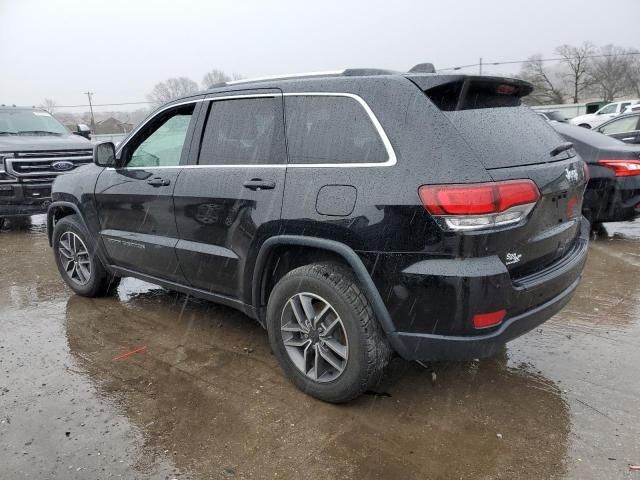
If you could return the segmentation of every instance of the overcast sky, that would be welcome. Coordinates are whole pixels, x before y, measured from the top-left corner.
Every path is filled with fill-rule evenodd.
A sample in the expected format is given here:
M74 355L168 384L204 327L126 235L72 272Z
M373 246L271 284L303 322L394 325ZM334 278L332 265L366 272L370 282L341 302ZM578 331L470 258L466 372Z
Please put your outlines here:
M175 76L187 76L200 83L204 74L213 68L240 73L246 77L295 72L327 70L349 67L377 67L406 70L418 62L432 61L438 68L475 63L483 56L485 62L523 59L538 52L551 57L555 47L562 43L577 44L587 40L599 45L611 43L640 49L640 0L532 0L528 2L498 0L405 1L401 0L313 1L236 1L84 0L80 1L46 0L0 0L0 103L39 104L46 97L54 99L60 105L86 104L86 90L95 91L94 102L101 103L144 101L156 82ZM512 66L502 73L517 72L519 66Z

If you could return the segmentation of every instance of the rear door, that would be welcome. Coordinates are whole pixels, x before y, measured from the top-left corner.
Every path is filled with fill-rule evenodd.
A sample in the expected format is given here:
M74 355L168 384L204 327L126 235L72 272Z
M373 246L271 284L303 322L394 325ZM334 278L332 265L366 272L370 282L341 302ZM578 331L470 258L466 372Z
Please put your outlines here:
M251 280L247 265L262 240L278 231L281 212L286 170L286 152L284 136L282 93L276 89L262 89L210 96L204 104L191 151L191 164L179 177L174 192L174 200L179 238L176 250L180 265L189 283L196 288L248 302L248 290Z
M181 164L185 163L199 104L196 100L166 108L144 124L119 150L119 168L106 168L100 175L95 186L95 196L100 224L100 234L111 263L122 268L172 281L185 282L180 271L174 249L178 237L175 220L172 195L181 170Z
M597 129L599 132L627 143L635 144L636 143L640 143L640 115L634 115L630 116L625 116L611 121Z

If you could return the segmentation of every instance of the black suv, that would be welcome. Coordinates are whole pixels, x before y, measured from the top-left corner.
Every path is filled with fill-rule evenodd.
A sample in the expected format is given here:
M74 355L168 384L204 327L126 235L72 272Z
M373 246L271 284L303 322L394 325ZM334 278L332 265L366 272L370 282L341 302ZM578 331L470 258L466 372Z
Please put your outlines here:
M51 115L42 109L0 105L0 227L6 217L26 217L34 214L45 213L50 203L51 187L54 178L92 160L92 146L88 139L89 129L84 125L77 125L78 130L72 133Z
M496 354L508 341L536 327L560 310L569 300L579 282L587 254L588 222L580 215L586 175L583 162L553 129L520 102L533 87L514 79L365 70L227 83L198 95L178 99L156 110L115 149L111 142L95 146L94 163L56 179L47 222L56 263L65 281L78 295L102 296L116 285L119 277L130 276L237 308L266 327L274 354L293 383L308 394L330 402L347 402L377 383L393 352L408 360L471 359Z

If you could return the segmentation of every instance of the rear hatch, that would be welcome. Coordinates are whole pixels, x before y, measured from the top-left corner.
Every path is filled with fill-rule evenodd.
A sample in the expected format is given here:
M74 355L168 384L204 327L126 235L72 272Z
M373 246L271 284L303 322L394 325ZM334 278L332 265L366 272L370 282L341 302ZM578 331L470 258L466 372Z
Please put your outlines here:
M581 211L586 178L583 162L572 147L549 126L547 122L521 103L521 98L532 91L531 85L520 80L491 77L472 77L457 75L418 75L407 77L421 88L433 103L439 108L486 169L495 182L530 178L540 191L540 197L526 220L515 225L475 231L467 231L463 234L477 239L464 254L475 256L497 254L509 270L514 281L533 275L572 252L580 231Z

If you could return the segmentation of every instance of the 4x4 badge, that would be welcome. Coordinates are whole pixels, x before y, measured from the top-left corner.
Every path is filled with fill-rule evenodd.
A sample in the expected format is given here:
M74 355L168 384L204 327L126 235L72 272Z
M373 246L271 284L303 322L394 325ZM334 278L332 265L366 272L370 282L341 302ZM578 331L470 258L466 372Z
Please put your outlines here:
M578 171L574 169L575 170L569 170L571 169L567 168L565 170L565 175L566 179L570 182L575 182L577 183L579 178Z
M509 265L517 263L521 260L522 254L514 253L507 253L506 256L506 260L505 265Z

